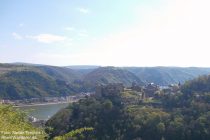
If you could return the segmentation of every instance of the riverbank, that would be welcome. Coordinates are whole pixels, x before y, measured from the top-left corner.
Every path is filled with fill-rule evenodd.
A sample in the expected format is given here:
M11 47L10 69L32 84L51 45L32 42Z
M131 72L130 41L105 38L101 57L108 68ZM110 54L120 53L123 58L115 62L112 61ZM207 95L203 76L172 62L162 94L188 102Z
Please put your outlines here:
M69 106L70 102L51 102L49 103L42 103L32 104L34 105L30 104L29 106L29 104L22 106L24 105L20 106L16 106L16 108L21 110L27 113L28 116L31 116L37 119L38 120L48 120L50 118L59 111L64 108L68 106Z
M64 104L76 102L77 101L70 101L72 102L67 101L65 102L51 102L47 103L49 102L45 103L41 103L27 104L22 104L12 106L17 108L20 107L26 107L39 106L51 105L56 104Z

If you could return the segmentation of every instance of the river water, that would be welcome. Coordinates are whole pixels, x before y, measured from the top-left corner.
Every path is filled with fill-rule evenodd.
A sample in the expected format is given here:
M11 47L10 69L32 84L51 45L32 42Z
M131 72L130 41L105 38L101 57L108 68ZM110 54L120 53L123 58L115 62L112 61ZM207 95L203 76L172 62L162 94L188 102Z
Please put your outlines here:
M43 105L27 106L19 107L20 109L28 112L28 114L38 119L45 120L49 119L51 117L55 114L60 110L68 106L69 103L61 103L57 104L49 104Z

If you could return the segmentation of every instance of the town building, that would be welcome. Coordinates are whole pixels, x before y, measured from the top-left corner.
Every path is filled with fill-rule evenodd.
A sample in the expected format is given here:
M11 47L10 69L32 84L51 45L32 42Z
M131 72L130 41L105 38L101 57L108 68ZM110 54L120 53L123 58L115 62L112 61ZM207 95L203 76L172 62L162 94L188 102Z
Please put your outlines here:
M145 98L154 97L156 92L160 90L159 86L153 83L150 83L144 87L143 90L145 94L145 96L144 94Z
M101 85L100 85L96 87L96 91L95 95L101 97L99 96L113 95L122 93L124 91L124 87L122 83L111 83L113 84L109 84L105 86Z

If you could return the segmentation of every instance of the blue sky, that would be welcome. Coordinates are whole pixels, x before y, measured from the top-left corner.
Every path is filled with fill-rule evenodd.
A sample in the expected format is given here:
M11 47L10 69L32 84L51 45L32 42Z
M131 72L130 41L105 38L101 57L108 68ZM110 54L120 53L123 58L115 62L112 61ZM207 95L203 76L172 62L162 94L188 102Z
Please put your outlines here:
M105 0L103 1L93 0L20 0L1 0L0 3L0 63L18 62L37 63L62 66L67 65L101 65L106 66L110 65L119 66L210 66L208 54L210 31L209 9L210 3L206 0L197 1L195 0L129 0Z

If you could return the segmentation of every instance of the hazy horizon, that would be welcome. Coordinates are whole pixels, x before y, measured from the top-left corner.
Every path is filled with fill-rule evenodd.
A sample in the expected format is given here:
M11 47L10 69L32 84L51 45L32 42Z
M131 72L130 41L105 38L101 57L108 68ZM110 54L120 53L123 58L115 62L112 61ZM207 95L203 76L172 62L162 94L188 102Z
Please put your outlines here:
M34 65L38 65L49 66L64 67L87 67L85 66L90 67L122 67L120 68L127 67L131 67L136 68L134 67L139 68L137 67L148 68L159 67L174 68L172 67L177 68L175 67L180 68L210 68L210 66L175 66L171 65L165 66L158 65L150 66L145 66L129 65L94 65L90 64L89 66L89 64L81 65L83 64L79 65L69 65L71 64L67 65L55 65L40 63L36 63L20 62L1 62L0 64L14 64L15 66L15 64L19 65L17 64Z
M8 0L1 0L0 5L0 16L1 22L0 31L0 63L7 63L20 62L51 65L58 66L81 65L119 66L153 67L158 66L189 67L210 67L209 60L209 51L210 42L209 38L210 28L210 8L210 1L204 0L199 1L193 0L134 0L130 1L122 0L116 0L98 1L92 0L88 1L48 0L33 0L29 1L25 0L18 1Z

